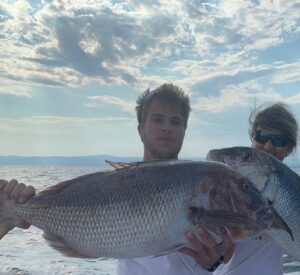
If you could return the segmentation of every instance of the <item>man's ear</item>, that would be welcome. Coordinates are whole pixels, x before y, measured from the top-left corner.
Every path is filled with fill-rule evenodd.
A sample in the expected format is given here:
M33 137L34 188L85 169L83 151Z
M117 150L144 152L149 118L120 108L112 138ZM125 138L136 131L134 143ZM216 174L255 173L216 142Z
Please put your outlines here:
M137 127L139 134L140 137L142 142L143 142L144 129L143 125L139 124Z

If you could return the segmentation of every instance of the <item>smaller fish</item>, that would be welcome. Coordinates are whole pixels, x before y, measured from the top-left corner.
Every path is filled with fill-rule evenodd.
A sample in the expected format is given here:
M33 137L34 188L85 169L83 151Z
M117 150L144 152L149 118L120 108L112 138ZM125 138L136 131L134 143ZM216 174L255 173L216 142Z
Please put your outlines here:
M264 232L282 247L285 252L296 259L300 261L300 176L293 171L286 165L271 155L261 150L247 147L233 147L211 150L207 155L207 160L217 161L228 164L238 172L252 181L264 197L266 198L282 219L289 229L288 233L281 230L272 229Z

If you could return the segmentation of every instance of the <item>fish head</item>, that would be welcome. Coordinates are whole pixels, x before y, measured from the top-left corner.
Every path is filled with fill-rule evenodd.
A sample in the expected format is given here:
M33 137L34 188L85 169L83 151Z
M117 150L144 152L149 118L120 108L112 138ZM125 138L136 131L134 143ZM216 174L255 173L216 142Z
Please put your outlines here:
M272 160L273 157L267 153L261 150L248 147L233 147L229 148L226 148L210 150L205 158L210 161L215 161L224 163L230 166L239 173L253 182L258 190L262 191L266 189L269 181L272 176L275 172Z
M269 229L282 229L287 232L293 238L291 231L286 223L272 206L280 188L280 178L282 174L281 167L283 164L273 156L261 150L248 147L233 147L229 148L215 149L209 151L206 157L207 160L221 162L230 166L239 174L249 180L246 184L248 191L248 206L255 204L253 211L254 211L255 215L254 219L258 221L262 225ZM243 183L241 187L245 188L245 183ZM243 235L245 232L241 232Z
M250 180L240 174L229 166L218 162L209 162L215 167L213 181L206 185L204 189L202 184L202 193L206 192L208 196L207 199L209 205L208 209L212 211L218 211L222 209L228 212L228 215L220 214L217 219L219 225L223 223L229 230L234 238L240 238L255 235L266 229L282 229L289 232L287 225L285 223L273 208L269 202ZM208 180L204 182L209 182Z

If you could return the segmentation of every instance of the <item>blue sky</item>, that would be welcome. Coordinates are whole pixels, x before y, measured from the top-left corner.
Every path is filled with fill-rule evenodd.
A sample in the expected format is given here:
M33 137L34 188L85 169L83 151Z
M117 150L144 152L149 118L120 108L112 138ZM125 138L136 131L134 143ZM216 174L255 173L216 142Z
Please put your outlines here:
M249 114L253 106L274 101L285 101L300 119L300 0L251 1L243 0L206 1L198 0L131 0L127 1L59 0L52 1L46 0L2 0L0 4L0 155L47 156L61 155L70 156L104 154L120 156L141 156L142 146L137 133L134 107L137 96L147 88L154 88L166 82L173 82L185 90L191 96L192 110L181 157L204 157L208 149L239 145L249 145L248 128Z

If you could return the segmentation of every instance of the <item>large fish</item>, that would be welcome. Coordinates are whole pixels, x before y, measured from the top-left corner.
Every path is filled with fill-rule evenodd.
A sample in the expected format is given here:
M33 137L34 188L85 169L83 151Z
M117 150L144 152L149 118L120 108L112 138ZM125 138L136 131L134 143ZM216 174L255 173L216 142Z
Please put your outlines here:
M207 158L209 160L219 161L227 164L231 166L242 175L251 180L272 205L291 230L293 238L285 232L274 230L267 231L266 234L274 240L284 249L286 253L300 261L300 177L286 165L271 155L261 150L245 147L234 147L232 148L227 148L212 150L208 153Z
M222 226L233 228L237 238L246 231L250 234L255 234L267 228L278 227L288 230L283 222L249 180L242 177L227 165L217 163L185 161L157 161L130 165L125 168L86 175L61 183L41 192L23 204L16 204L0 193L0 239L12 228L16 219L23 219L44 231L44 235L52 247L69 256L88 257L129 258L163 254L189 244L186 238L186 232L190 230L194 231L201 226L205 226L213 232L218 232L218 228Z

